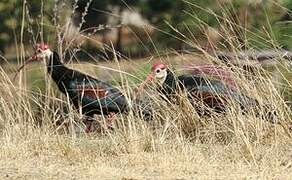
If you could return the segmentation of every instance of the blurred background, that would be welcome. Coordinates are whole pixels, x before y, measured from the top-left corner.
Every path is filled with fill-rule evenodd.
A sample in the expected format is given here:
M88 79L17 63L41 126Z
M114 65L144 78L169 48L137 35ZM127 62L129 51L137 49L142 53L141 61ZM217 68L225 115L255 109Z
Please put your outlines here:
M176 0L85 0L53 0L49 1L31 0L1 0L0 5L0 62L17 60L21 45L25 46L25 52L33 47L36 42L45 41L56 47L60 51L82 60L90 60L92 56L96 60L111 60L115 56L125 58L136 59L146 57L150 55L160 54L173 51L180 52L207 50L223 50L227 51L235 48L236 50L277 48L292 49L291 13L292 5L292 0Z

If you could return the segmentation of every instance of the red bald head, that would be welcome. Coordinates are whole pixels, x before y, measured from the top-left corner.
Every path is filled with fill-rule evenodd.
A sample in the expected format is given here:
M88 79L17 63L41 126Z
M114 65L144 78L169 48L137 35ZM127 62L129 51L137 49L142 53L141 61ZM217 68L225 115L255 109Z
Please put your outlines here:
M162 63L156 63L155 65L154 63L151 69L151 71L156 71L158 69L163 70L167 68L167 65L166 65Z
M44 51L45 50L49 49L49 48L48 44L42 43L38 43L36 46L36 48Z
M142 83L138 89L138 93L144 89L145 84L151 81L156 80L159 84L163 84L167 76L167 65L162 63L155 63L157 64L153 64L153 66L151 68L151 73L147 76L146 80Z
M44 60L44 59L48 60L50 56L54 53L49 49L49 45L44 43L39 43L35 45L37 46L36 47L35 51L36 50L34 55L34 59L37 60Z
M25 63L21 66L19 68L13 79L15 79L17 76L18 72L21 72L19 71L25 67L25 65L26 65L34 61L42 60L46 58L47 60L52 54L52 50L51 52L48 45L43 43L38 43L40 44L36 44L36 49L34 50L36 50L33 56L25 61Z

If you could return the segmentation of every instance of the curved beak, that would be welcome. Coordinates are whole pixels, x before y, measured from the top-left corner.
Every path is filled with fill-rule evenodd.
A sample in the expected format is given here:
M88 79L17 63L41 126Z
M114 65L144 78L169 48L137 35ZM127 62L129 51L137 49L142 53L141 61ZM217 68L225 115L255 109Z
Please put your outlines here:
M149 75L147 76L145 81L143 82L145 83L149 83L147 82L153 81L154 77L152 73L149 73L151 74L147 74Z
M18 68L14 77L13 78L13 82L15 80L19 72L28 64L32 62L37 60L38 59L36 54L34 55L25 61L24 64L23 64Z
M152 81L153 81L154 77L152 73L148 74L148 75L145 80L141 83L136 92L138 93L136 94L140 94L143 90L146 85L147 84Z

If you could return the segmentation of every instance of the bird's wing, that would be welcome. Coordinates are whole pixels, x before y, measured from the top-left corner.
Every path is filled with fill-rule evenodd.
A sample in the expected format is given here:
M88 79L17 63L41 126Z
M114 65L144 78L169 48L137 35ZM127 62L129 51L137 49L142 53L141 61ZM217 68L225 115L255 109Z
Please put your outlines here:
M225 106L227 102L227 100L225 96L221 94L214 94L213 92L209 91L205 91L198 89L189 92L189 96L197 102L203 102L209 106L209 107L213 108L217 108L223 109Z
M219 80L225 84L230 88L235 89L236 87L236 82L234 79L234 77L232 71L226 67L218 65L209 64L205 64L203 65L184 65L184 68L190 71L192 75L202 76L202 75Z
M120 111L120 110L125 108L128 106L127 101L124 95L116 88L104 82L98 80L94 78L89 77L83 78L85 77L77 79L76 79L71 82L71 93L75 94L82 102L83 106L97 106L97 108L104 107L102 108L110 109L113 111Z
M221 81L217 80L212 80L202 76L188 75L182 75L178 77L179 83L180 86L187 89L189 91L197 90L202 91L210 92L219 94L226 93L229 91L231 91L231 89L230 89L224 85Z
M85 98L93 100L97 99L101 99L111 95L113 87L103 82L93 78L89 77L85 77L81 78L77 78L71 81L70 86L70 90L75 92L79 97Z
M180 86L182 86L188 90L186 91L191 92L192 99L193 98L198 98L202 100L207 103L211 103L211 105L215 104L216 106L218 105L225 104L228 100L232 100L237 103L243 108L255 106L257 106L258 103L256 99L251 98L235 90L224 85L221 81L215 80L210 80L204 77L199 76L187 75L183 75L178 77L180 84Z
M196 85L198 86L189 87L187 88L192 89L189 91L194 93L205 102L209 102L217 104L218 103L223 105L224 104L229 100L231 100L239 104L242 108L250 106L255 106L258 104L256 100L245 95L237 91L225 86L222 82L212 80L214 81L203 81L199 84Z
M80 84L76 84L76 89L75 89L77 93L85 97L93 99L100 98L98 99L103 98L107 96L109 92L107 89L99 85L94 84L94 85L89 84L89 85Z

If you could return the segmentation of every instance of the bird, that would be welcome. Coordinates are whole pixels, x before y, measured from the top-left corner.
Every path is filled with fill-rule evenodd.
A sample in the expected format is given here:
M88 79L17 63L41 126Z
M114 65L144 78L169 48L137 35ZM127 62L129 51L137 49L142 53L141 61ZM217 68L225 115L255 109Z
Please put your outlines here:
M182 68L189 71L192 74L199 76L206 76L209 78L215 79L219 80L227 86L232 89L236 89L237 88L237 84L234 78L234 75L230 68L223 66L215 64L203 64L197 65L189 64L185 64L181 66L183 67Z
M67 67L60 61L60 57L58 53L50 49L48 44L42 43L36 45L36 50L35 54L24 63L18 70L18 72L27 64L34 61L39 61L44 60L47 67L47 72L52 78L52 79L56 84L58 88L64 95L68 96L71 102L78 110L81 106L82 113L85 117L86 121L85 122L86 127L85 132L92 132L94 116L95 114L107 116L109 123L108 125L110 129L111 127L110 121L116 113L122 113L128 110L128 103L127 99L120 90L116 88L105 82L76 70L71 69Z
M166 64L161 63L157 63L152 66L151 71L144 82L140 85L139 90L140 91L151 81L157 83L157 89L163 96L167 100L173 102L177 102L176 99L179 92L187 92L187 96L191 103L196 106L196 101L200 101L213 110L218 113L225 112L229 100L233 100L239 105L242 110L248 107L253 107L258 105L258 101L245 95L238 92L232 88L229 87L219 80L209 79L204 76L197 75L191 74L186 74L177 76L170 70ZM200 115L206 114L205 112L201 107L197 107L198 113Z

